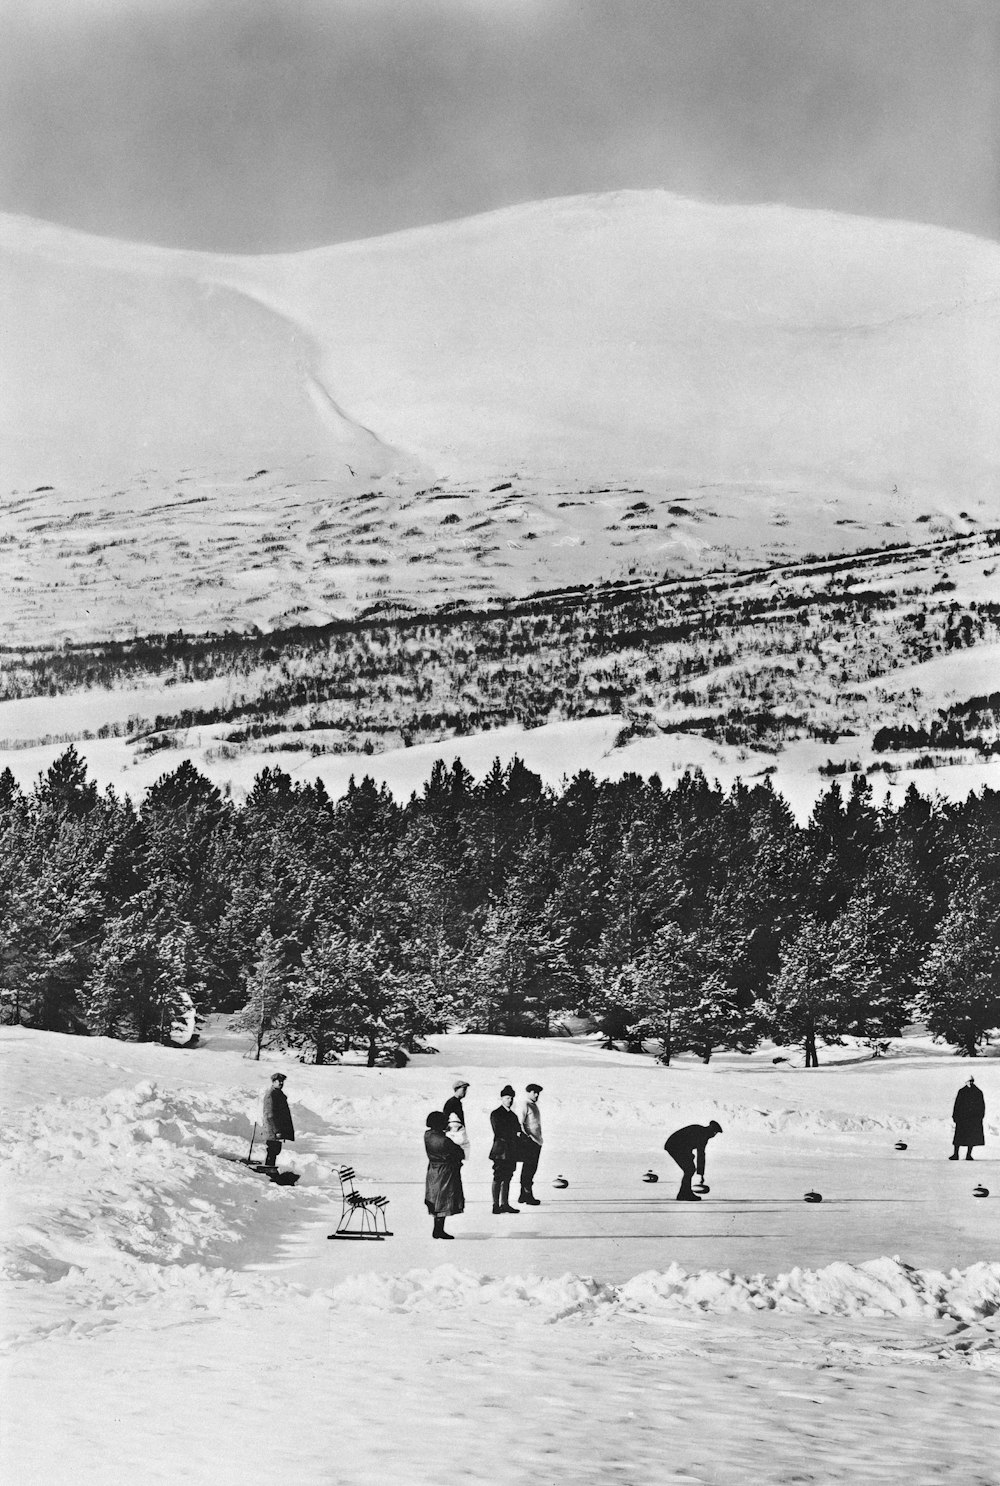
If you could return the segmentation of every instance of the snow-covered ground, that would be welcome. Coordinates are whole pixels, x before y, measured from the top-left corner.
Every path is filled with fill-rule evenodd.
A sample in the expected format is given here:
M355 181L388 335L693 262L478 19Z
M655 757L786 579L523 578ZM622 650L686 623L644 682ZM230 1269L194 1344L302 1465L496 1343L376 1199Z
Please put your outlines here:
M828 1049L821 1069L808 1072L772 1049L664 1068L577 1036L537 1041L449 1035L404 1070L300 1066L288 1059L248 1060L242 1041L212 1018L197 1049L168 1049L5 1029L0 1034L5 1139L1 1151L7 1255L2 1478L38 1486L197 1482L433 1486L448 1482L701 1483L997 1481L996 1403L999 1362L1000 1059L961 1060L911 1037L874 1062L859 1048ZM508 1078L521 1090L532 1075L541 1083L546 1144L536 1187L543 1205L502 1219L489 1213L488 1114ZM456 1070L470 1078L467 1213L449 1222L457 1241L435 1250L423 1205L423 1116L448 1096ZM274 1187L230 1159L245 1154L267 1074L280 1061L299 1137L281 1159L302 1174L296 1188ZM713 1117L724 1127L709 1151L710 1195L699 1205L678 1205L663 1138L679 1124ZM363 1188L388 1194L393 1237L380 1243L329 1243L340 1206L333 1166L348 1161ZM951 1099L971 1070L987 1096L987 1145L972 1164L948 1162ZM801 1201L809 1187L824 1194L821 1205Z

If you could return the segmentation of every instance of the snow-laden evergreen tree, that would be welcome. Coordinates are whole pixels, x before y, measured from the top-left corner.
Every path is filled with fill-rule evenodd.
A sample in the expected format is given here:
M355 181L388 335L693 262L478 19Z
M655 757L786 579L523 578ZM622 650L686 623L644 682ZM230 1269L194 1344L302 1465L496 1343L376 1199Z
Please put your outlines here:
M560 927L533 906L528 895L512 883L503 899L488 906L482 921L469 937L465 956L464 987L458 1003L470 1029L494 1034L540 1036L547 1034L552 1013L565 1008L574 981L566 955L566 941Z
M936 938L928 953L915 1010L933 1036L958 1047L965 1056L976 1057L980 1048L1000 1027L1000 893L995 885L971 883L954 890Z
M427 974L404 965L390 946L378 935L353 936L334 924L326 924L303 954L300 969L289 978L288 993L273 1032L281 1045L299 1048L303 1057L320 1064L352 1048L362 1049L369 1067L400 1049L410 1049L417 1038L442 1025L442 1007L438 989Z
M130 835L135 816L110 796L100 799L74 749L59 757L28 798L15 797L0 819L0 1006L5 1019L55 1031L79 1031L83 1022L79 996L92 964L107 913L114 910L116 895L127 890L135 874L127 861L136 844Z
M807 1068L818 1066L818 1039L837 1045L850 1024L853 1002L849 967L838 958L841 948L829 925L808 917L782 952L780 966L758 1008L760 1020L768 1035L778 1044L801 1043Z
M95 1034L131 1040L169 1042L174 1024L184 1019L191 1008L203 996L204 984L197 979L195 937L189 924L167 925L163 917L139 911L112 919L95 961L93 971L83 991L88 1028Z
M257 947L257 958L246 980L246 1005L229 1021L232 1030L253 1032L255 1041L255 1058L259 1060L261 1052L274 1028L279 1024L288 992L289 974L286 951L273 937L269 929L263 929Z
M734 961L734 948L728 937L707 926L687 933L675 924L668 924L658 931L639 962L647 994L647 1011L636 1030L645 1038L655 1038L660 1046L659 1058L666 1066L679 1052L694 1051L707 1063L716 1047L749 1049L755 1041L755 1021L742 1006L735 988L728 977L727 968Z

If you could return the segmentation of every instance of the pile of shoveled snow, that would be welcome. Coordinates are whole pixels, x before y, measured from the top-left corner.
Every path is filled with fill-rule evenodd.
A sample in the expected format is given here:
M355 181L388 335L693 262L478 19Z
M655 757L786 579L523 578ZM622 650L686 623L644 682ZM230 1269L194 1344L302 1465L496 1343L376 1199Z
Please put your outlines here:
M894 1255L856 1264L836 1262L815 1270L798 1268L777 1276L741 1275L730 1270L690 1272L675 1263L662 1271L648 1271L618 1285L573 1272L557 1276L483 1274L449 1264L397 1273L360 1272L332 1286L314 1290L278 1278L197 1264L166 1265L94 1253L90 1267L72 1267L46 1287L43 1306L84 1333L94 1329L95 1313L121 1320L121 1312L162 1311L164 1306L221 1315L231 1308L260 1311L276 1305L290 1311L303 1306L347 1314L360 1310L383 1313L413 1314L525 1312L549 1324L570 1320L597 1321L618 1315L799 1313L830 1317L876 1317L949 1321L968 1326L1000 1315L1000 1262L982 1262L951 1272L913 1267ZM988 1348L1000 1369L1000 1337L994 1335ZM31 1331L46 1333L50 1323L39 1318Z
M542 1311L549 1321L596 1317L611 1311L648 1312L681 1310L706 1312L803 1311L826 1316L891 1316L948 1319L969 1323L1000 1313L1000 1263L981 1263L948 1273L917 1269L896 1258L883 1257L860 1265L833 1263L818 1270L798 1269L773 1277L739 1275L731 1271L692 1273L673 1263L665 1272L646 1272L621 1285L606 1284L587 1276L568 1274L558 1278L479 1275L450 1266L395 1275L364 1273L341 1283L331 1293L332 1304L404 1311L453 1309L471 1306L522 1306Z
M90 1269L126 1254L153 1262L183 1264L194 1260L217 1261L261 1224L258 1202L247 1208L245 1171L235 1160L247 1152L253 1122L230 1095L196 1090L168 1093L149 1081L95 1098L60 1099L9 1117L1 1169L12 1213L20 1221L8 1226L8 1272L16 1277L58 1278L74 1267ZM303 1184L314 1184L325 1178L318 1157L306 1153L298 1164ZM279 1194L262 1181L259 1202L275 1204Z

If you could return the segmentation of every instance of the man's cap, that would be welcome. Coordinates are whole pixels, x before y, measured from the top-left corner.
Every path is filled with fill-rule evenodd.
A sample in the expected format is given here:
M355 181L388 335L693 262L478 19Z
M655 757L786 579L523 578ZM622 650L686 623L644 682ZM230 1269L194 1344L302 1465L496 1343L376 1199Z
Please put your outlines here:
M284 1082L286 1078L285 1074L280 1072L276 1072L271 1075L271 1081L273 1082L277 1081Z
M722 1127L717 1121L713 1120L709 1123L708 1129L716 1133L722 1133Z
M455 1079L453 1085L453 1089L456 1091L462 1088L469 1088L469 1081L464 1078L460 1077Z
M530 1083L526 1085L526 1092L534 1092L538 1093L542 1092L542 1086L536 1083Z
M508 1083L500 1090L501 1097L509 1095L514 1097L515 1093L514 1088Z

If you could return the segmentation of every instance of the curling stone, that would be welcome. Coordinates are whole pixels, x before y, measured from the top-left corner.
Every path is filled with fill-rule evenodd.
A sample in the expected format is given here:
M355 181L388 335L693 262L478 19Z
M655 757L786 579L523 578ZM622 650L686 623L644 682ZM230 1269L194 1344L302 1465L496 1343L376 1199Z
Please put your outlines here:
M654 1183L658 1182L658 1175L650 1169L646 1171L642 1178L643 1182L650 1183Z
M809 1190L804 1196L804 1200L808 1203L821 1203L823 1199L821 1194L813 1190Z
M976 1197L989 1197L989 1189L979 1183L973 1190L973 1195Z
M895 1150L900 1151L905 1151L907 1148L907 1143L901 1140L895 1143Z
M558 1188L560 1189L567 1188L569 1184L566 1178L559 1174L552 1184L554 1188Z
M700 1194L708 1194L710 1191L710 1187L703 1181L693 1183L693 1191Z

